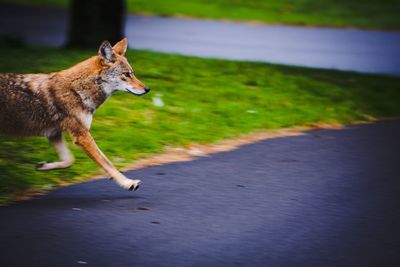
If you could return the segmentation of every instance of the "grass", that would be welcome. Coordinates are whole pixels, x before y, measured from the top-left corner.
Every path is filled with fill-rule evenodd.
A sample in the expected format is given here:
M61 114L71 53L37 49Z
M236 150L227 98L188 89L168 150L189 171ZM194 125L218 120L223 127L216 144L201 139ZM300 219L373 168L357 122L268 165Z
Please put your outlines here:
M400 78L280 66L258 63L251 63L197 58L129 50L126 55L135 69L138 77L153 89L151 93L142 97L137 97L123 93L117 93L96 111L92 128L92 133L101 149L120 168L148 154L161 152L166 145L185 146L194 143L209 143L262 129L273 129L321 122L346 124L369 119L395 117L400 115ZM54 149L49 146L46 139L39 137L19 139L0 135L0 202L12 198L18 193L30 190L49 189L65 182L77 181L96 173L99 169L82 151L73 145L70 145L77 160L74 166L65 170L42 172L35 171L35 162L57 159ZM0 63L0 72L13 72L24 73L56 71L70 66L94 54L95 52L42 47L30 47L1 45L3 53ZM160 93L166 106L158 107L153 105L151 98Z
M400 30L400 0L394 0L282 0L269 1L265 0L188 0L184 1L178 0L127 0L127 5L129 13L150 14L165 16L180 16L200 18L223 19L243 21L253 21L284 24L318 26L349 27L355 27L373 29L383 29ZM0 0L0 2L5 3L28 5L39 5L65 7L68 5L68 0Z

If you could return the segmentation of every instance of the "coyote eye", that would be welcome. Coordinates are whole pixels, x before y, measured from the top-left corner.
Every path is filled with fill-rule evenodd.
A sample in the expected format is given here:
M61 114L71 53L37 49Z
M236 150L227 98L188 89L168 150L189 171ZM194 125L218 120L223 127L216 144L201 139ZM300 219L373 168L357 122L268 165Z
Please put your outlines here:
M124 72L123 75L129 78L132 76L131 72Z

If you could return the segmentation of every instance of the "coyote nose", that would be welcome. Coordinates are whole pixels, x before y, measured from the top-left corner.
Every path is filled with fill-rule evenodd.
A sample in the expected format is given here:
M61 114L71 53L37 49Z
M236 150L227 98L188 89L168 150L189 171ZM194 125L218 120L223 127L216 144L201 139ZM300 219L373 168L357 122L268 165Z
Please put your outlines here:
M144 89L146 93L150 91L151 89L149 87L145 87Z

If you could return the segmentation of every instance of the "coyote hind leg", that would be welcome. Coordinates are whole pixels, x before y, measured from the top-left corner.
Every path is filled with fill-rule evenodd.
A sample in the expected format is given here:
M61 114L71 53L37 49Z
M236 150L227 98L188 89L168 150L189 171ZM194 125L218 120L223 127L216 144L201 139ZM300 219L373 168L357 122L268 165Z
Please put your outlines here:
M61 169L70 167L73 163L74 159L67 146L62 135L62 134L61 130L55 134L49 137L49 139L50 143L54 146L59 156L60 160L59 162L49 162L41 163L38 165L40 165L37 169L42 171L46 170Z

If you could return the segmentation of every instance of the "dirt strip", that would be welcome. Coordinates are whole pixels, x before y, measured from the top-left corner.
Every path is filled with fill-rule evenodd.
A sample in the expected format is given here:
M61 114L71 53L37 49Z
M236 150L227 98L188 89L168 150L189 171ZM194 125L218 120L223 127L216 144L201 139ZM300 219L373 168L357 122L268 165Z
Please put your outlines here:
M202 145L198 144L192 144L185 148L179 147L167 147L164 153L148 157L122 168L123 171L128 171L140 169L147 167L165 164L175 162L180 162L193 160L197 157L208 156L206 155L217 153L230 151L238 148L244 145L254 143L260 141L274 138L294 136L303 135L307 131L315 129L343 129L344 127L338 124L312 124L314 125L280 129L274 130L260 131L244 135L240 137L226 140L213 144Z

